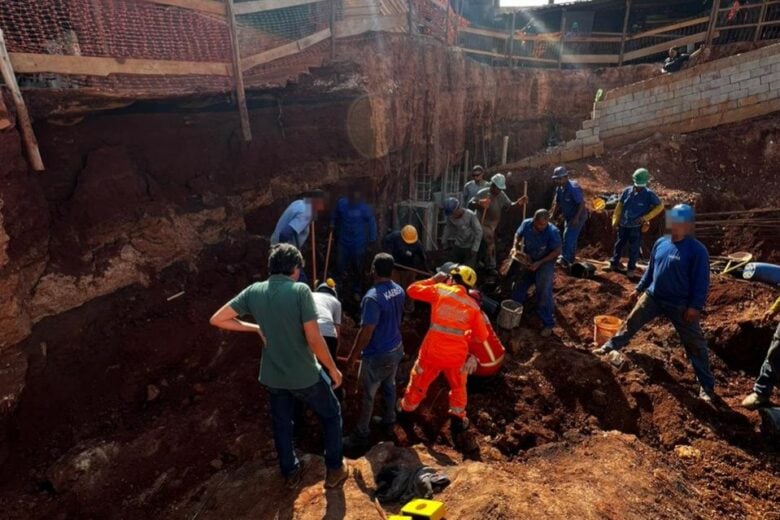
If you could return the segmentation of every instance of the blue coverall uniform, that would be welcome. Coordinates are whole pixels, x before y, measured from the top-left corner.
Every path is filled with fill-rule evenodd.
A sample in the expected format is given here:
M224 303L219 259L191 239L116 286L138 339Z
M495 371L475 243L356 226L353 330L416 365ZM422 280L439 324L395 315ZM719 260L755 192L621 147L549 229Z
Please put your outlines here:
M604 350L618 350L627 345L632 337L646 324L659 316L664 316L670 320L678 333L700 384L706 390L713 390L715 383L715 379L710 369L707 342L704 336L698 319L687 323L683 317L685 310L689 308L700 310L704 307L709 287L709 256L706 247L693 237L688 236L676 243L668 236L659 239L653 247L648 267L636 288L637 292L644 292L619 332L604 345Z
M661 203L659 197L651 190L645 187L639 189L629 185L622 193L619 199L621 210L618 231L611 264L614 268L619 265L623 250L628 244L628 262L627 267L629 271L634 271L640 253L641 241L641 227L643 223L642 219Z
M361 289L360 285L365 254L368 244L377 241L377 226L373 210L368 204L361 202L352 203L346 198L339 198L333 214L333 222L337 236L337 252L336 275L338 279L342 278L348 270L352 270L354 274L351 285L352 289L357 291Z
M569 264L573 263L575 259L578 238L588 216L587 210L583 210L578 219L577 216L581 206L584 202L584 198L582 189L576 181L568 180L563 186L556 188L555 197L556 206L560 209L565 221L561 256Z
M532 285L536 285L536 292L538 299L538 313L546 329L554 326L553 278L555 265L555 261L549 261L544 263L535 271L526 270L515 283L512 294L512 299L522 304L526 299L528 290ZM550 223L542 232L537 232L533 226L533 218L528 218L522 222L515 235L523 241L523 252L528 255L533 262L539 261L561 245L560 233L557 227Z

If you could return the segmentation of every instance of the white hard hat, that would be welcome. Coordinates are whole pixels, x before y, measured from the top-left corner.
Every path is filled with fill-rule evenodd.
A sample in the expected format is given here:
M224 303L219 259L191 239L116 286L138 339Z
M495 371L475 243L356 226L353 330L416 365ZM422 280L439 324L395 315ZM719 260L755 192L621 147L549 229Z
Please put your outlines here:
M491 183L495 185L499 190L506 190L506 179L504 175L499 173L496 173L491 179Z

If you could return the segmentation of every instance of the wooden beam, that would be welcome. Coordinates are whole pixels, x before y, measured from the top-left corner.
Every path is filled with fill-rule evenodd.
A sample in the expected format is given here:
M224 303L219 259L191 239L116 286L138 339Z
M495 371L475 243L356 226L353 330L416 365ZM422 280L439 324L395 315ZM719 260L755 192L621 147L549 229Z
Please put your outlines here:
M16 110L18 120L20 127L22 139L25 145L29 162L34 171L44 171L44 167L37 141L27 107L18 85L14 69L7 50L2 29L0 32L0 73L6 86L11 92Z
M718 13L720 5L720 0L714 0L713 3L711 13L709 19L708 27L705 40L705 46L710 47L714 38L713 36L717 25L718 17Z
M10 53L10 59L17 73L52 73L69 75L108 76L112 74L171 75L203 75L230 76L230 63L135 59L119 59L111 57L96 57L23 53Z
M511 28L509 33L508 54L510 61L510 68L514 68L514 61L512 60L512 56L514 52L514 36L516 25L516 9L512 14Z
M219 15L225 15L225 5L219 1L213 0L140 0L140 1L162 5L171 6Z
M246 101L246 97L238 36L235 17L233 0L226 0L226 10L231 46L232 64L234 85L236 94L236 102L239 114L243 138L247 142L252 140L252 136L251 129Z
M565 41L566 25L566 9L563 7L561 15L561 23L559 45L558 68L561 69L562 67Z
M336 14L336 0L329 0L330 5L329 22L330 35L331 43L330 48L331 60L335 60L336 54L336 38L335 34Z
M242 71L246 71L254 67L288 56L293 55L315 44L328 39L331 35L330 29L328 28L301 39L289 43L242 59L241 64Z
M705 23L709 20L709 17L701 17L692 19L677 23L638 33L627 38L629 40L634 40L646 37L660 35L664 33L681 29Z
M626 0L625 8L625 12L621 39L620 50L619 54L618 65L622 65L623 63L625 49L625 45L628 26L630 16L631 4L631 0Z
M707 34L706 32L702 32L673 40L665 42L626 53L624 57L624 61L630 61L663 52L672 47L678 47L690 44L698 43L706 40Z
M317 3L325 0L253 0L255 1L243 2L234 5L234 13L236 16L285 8L302 5Z
M614 54L596 54L582 55L568 54L562 57L562 63L577 64L617 64L619 60L619 56Z

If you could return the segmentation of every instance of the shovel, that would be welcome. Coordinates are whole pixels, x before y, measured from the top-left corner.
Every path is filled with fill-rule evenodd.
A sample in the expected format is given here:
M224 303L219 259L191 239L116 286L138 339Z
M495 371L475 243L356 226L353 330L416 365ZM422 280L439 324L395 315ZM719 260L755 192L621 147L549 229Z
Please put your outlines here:
M731 272L744 266L752 260L753 256L750 252L737 252L728 255L727 257L728 261L725 267L721 274L727 274Z

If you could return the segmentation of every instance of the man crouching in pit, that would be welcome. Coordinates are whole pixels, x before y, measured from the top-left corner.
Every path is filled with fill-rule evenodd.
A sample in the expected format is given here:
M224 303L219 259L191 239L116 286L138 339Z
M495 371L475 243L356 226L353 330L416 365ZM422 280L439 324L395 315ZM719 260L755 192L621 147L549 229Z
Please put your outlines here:
M288 244L279 244L272 247L268 262L269 280L250 285L216 312L210 319L211 324L221 329L259 334L265 341L262 355L259 381L268 388L275 446L281 471L289 487L295 488L302 480L302 462L296 457L293 443L295 401L304 402L317 414L323 427L325 464L327 469L325 488L339 487L348 478L348 470L343 460L341 408L333 390L342 384L342 375L335 363L319 330L315 305L309 287L297 281L304 266L303 256L295 246ZM240 321L238 316L251 315L257 324ZM320 363L326 368L330 377L323 371Z

